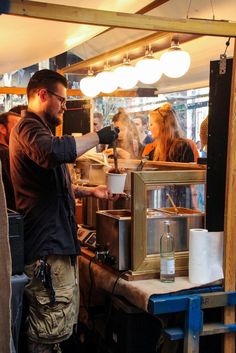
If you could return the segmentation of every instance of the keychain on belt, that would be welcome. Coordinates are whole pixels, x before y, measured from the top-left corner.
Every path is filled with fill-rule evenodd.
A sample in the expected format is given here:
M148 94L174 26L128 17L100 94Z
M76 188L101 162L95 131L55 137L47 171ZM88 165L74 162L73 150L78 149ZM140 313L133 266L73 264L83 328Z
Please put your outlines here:
M34 270L34 276L40 280L45 288L49 293L50 299L50 303L51 305L55 304L56 301L54 288L53 287L51 273L51 266L47 261L46 257L43 257L38 260L37 260L35 269Z

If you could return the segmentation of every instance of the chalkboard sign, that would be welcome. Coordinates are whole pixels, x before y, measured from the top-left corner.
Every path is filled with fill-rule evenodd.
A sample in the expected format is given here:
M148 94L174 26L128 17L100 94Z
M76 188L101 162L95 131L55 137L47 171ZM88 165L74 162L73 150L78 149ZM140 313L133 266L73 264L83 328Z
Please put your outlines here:
M212 61L210 64L210 81L209 104L208 129L207 160L207 183L206 206L206 228L210 231L224 231L225 190L226 180L227 153L228 131L229 116L232 68L232 59L227 59L226 70L225 74L220 74L220 61Z
M73 133L80 133L85 134L89 132L90 132L90 101L88 100L69 100L66 105L68 109L64 112L63 119L63 135L67 134L70 135Z

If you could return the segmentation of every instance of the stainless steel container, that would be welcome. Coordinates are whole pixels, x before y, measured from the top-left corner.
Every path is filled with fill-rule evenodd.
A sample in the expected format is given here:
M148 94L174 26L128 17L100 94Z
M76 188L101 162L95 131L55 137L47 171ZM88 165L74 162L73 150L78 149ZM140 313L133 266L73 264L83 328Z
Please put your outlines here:
M203 228L204 224L204 213L192 209L177 207L178 211L178 214L174 212L173 208L153 209L147 209L147 254L160 254L160 238L163 233L165 220L169 220L171 223L171 232L173 233L175 241L175 251L178 252L188 250L188 245L189 229L194 228ZM115 257L116 263L112 266L116 269L121 270L126 270L130 269L131 259L132 254L131 253L131 211L127 210L106 210L97 212L97 244L109 251L109 255Z
M194 210L181 207L177 207L178 213L175 212L173 208L151 209L147 209L147 229L148 239L147 250L147 254L160 254L160 238L163 233L164 229L164 221L168 219L171 223L170 230L174 237L175 245L175 251L179 252L188 250L189 242L189 230L192 228L204 228L204 213Z
M130 269L131 259L131 248L130 244L131 232L131 210L107 210L105 211L98 211L96 221L97 225L96 238L97 245L101 246L104 249L109 251L109 256L114 257L115 263L111 265L116 269L120 271L126 270Z

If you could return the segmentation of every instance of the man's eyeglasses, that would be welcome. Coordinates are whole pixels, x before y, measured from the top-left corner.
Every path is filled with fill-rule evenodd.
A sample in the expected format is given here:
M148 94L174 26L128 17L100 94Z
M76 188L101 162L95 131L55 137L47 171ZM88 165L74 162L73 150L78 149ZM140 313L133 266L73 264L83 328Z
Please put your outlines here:
M56 98L60 101L61 105L64 105L65 107L66 103L66 98L63 97L59 95L52 91L48 90L47 91L48 93L56 97L58 97Z

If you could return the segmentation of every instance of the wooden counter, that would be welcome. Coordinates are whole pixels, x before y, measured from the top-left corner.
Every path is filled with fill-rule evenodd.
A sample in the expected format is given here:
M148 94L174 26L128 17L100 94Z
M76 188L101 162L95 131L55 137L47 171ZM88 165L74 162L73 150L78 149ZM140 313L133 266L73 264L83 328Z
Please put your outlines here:
M160 295L170 293L174 293L200 287L189 282L188 277L176 277L175 283L164 283L157 279L152 279L129 281L123 279L124 273L115 271L111 268L95 261L94 252L82 248L82 255L79 259L80 282L84 297L88 296L91 289L91 285L92 283L93 290L101 294L103 291L124 297L127 300L138 308L148 312L149 298L154 295ZM96 299L97 301L99 296L98 295Z

